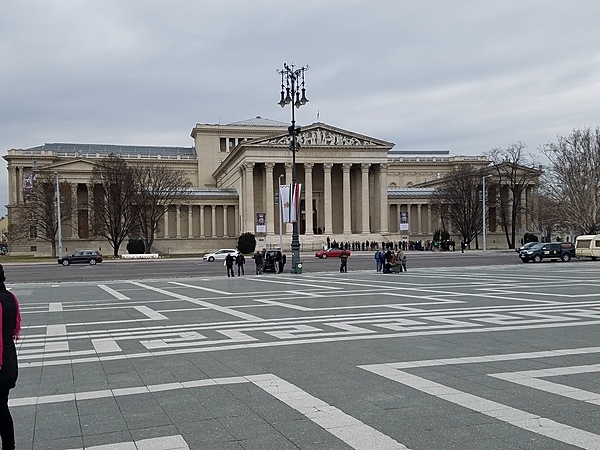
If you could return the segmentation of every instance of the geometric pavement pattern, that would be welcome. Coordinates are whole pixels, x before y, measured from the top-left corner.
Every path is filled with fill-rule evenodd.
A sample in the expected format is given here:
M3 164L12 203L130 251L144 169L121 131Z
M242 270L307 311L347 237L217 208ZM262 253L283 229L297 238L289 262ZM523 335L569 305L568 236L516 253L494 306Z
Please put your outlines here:
M140 449L300 448L411 449L452 448L599 448L600 389L597 383L600 368L600 347L597 339L600 322L600 265L583 263L413 269L403 274L384 274L367 271L263 276L118 280L99 283L7 284L20 300L24 328L18 346L21 377L9 401L15 422L18 448L119 450Z

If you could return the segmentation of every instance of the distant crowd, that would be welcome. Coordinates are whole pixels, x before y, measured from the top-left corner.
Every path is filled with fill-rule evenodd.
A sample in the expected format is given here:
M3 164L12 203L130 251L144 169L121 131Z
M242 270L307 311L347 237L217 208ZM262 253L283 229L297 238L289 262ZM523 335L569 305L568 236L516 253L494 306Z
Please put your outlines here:
M455 251L456 245L454 240L435 241L429 240L425 240L409 241L405 240L396 242L390 241L381 241L381 242L365 240L366 241L338 242L335 240L331 241L328 236L323 246L324 250L331 248L336 249L344 249L354 251L373 251L377 250L410 251ZM463 243L462 247L465 247Z

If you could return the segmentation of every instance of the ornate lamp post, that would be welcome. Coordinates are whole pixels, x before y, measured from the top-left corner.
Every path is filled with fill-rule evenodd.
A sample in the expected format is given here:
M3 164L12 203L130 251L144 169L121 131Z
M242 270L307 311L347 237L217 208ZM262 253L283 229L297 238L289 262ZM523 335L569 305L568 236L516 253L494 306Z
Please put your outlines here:
M294 189L296 182L296 153L300 147L296 137L300 134L301 128L296 126L295 121L295 114L294 107L299 108L308 102L305 93L305 80L304 78L305 72L310 69L308 65L296 69L295 66L284 63L283 69L278 69L277 73L281 75L281 98L279 104L283 109L287 104L292 104L291 113L291 126L287 129L291 137L290 148L292 152L292 189ZM291 244L292 252L292 262L291 273L297 273L297 265L300 261L300 247L298 225L298 214L296 214L296 220L292 222L292 240Z
M58 242L58 257L62 259L62 226L61 222L62 220L61 216L60 201L61 203L59 184L59 177L58 172L55 171L54 173L56 180L56 196L57 210Z

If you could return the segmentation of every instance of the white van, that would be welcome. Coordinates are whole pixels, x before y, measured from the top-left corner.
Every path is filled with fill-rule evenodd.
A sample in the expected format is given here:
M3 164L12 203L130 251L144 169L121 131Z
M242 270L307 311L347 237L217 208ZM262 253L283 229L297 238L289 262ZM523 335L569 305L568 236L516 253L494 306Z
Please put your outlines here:
M575 250L577 258L585 257L589 257L594 261L600 257L600 234L596 235L582 235L577 237L576 240Z

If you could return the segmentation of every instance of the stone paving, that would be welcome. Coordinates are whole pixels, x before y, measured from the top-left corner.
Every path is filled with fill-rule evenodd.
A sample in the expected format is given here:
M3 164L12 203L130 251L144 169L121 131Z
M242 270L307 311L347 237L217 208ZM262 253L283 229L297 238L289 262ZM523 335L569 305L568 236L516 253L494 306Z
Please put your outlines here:
M558 263L412 270L407 273L386 275L370 271L292 275L134 280L95 283L15 284L8 286L20 299L25 331L19 345L20 379L10 398L19 449L157 450L178 449L462 449L600 449L600 388L597 381L600 370L600 264Z

